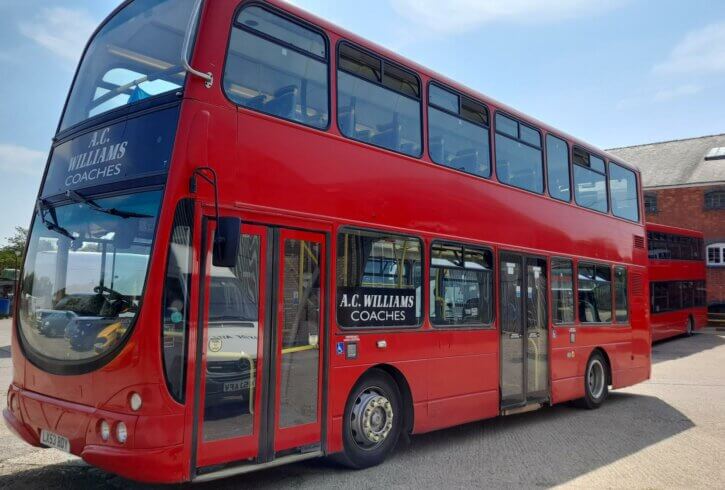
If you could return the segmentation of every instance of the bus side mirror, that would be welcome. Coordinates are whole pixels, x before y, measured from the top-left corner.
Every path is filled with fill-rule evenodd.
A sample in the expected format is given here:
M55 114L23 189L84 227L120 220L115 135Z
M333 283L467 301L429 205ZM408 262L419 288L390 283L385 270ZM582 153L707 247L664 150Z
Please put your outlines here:
M217 220L213 246L213 265L217 267L227 267L232 268L236 266L238 253L240 244L240 235L241 219L233 217L219 217Z

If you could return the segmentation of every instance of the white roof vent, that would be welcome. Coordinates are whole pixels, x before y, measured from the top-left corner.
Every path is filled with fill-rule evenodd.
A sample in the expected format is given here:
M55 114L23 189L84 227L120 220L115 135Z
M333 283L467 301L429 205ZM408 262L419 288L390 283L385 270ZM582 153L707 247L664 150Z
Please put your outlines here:
M725 147L716 147L709 150L705 157L705 160L718 160L725 159Z

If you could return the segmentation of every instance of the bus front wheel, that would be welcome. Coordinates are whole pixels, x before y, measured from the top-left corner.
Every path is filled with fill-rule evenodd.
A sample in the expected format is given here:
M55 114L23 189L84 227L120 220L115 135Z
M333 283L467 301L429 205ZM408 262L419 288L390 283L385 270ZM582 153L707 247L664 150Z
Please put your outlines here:
M395 381L384 371L375 369L366 375L356 384L347 400L343 424L344 452L339 459L345 465L357 470L381 464L394 449L400 435L402 424L401 396Z

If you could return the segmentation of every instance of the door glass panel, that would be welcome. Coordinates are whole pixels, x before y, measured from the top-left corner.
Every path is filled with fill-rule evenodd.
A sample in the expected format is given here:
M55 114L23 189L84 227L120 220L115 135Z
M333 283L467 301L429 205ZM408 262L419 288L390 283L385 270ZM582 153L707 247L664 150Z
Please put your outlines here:
M526 278L526 290L527 360L526 364L527 374L527 395L544 395L547 389L548 374L547 369L547 342L548 338L547 325L547 295L546 272L546 261L541 259L527 259Z
M520 257L503 255L501 259L500 270L501 304L501 388L503 405L523 402L523 344L524 330L522 308L523 303L522 298L523 277Z
M256 235L242 235L236 268L210 267L206 357L206 376L203 433L204 441L209 441L249 435L253 433L253 410L257 387L255 382L257 369L259 310L260 238Z
M317 421L318 401L319 346L320 312L320 244L308 241L289 239L284 242L283 284L281 339L280 413L279 426L283 428L311 423Z

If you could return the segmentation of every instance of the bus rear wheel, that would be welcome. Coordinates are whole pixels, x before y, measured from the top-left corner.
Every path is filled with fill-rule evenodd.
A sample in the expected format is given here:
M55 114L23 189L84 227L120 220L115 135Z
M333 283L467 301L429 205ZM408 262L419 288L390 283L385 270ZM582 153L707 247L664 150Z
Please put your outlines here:
M608 395L608 364L601 352L595 351L588 360L585 372L584 383L585 396L580 401L580 405L588 409L597 409L603 404Z
M382 463L394 449L400 435L402 424L402 412L400 392L394 380L386 372L375 369L365 376L357 383L347 400L343 424L344 452L339 459L346 466L357 469L367 468Z
M688 317L686 324L686 329L685 336L690 337L693 335L693 321L691 317Z

